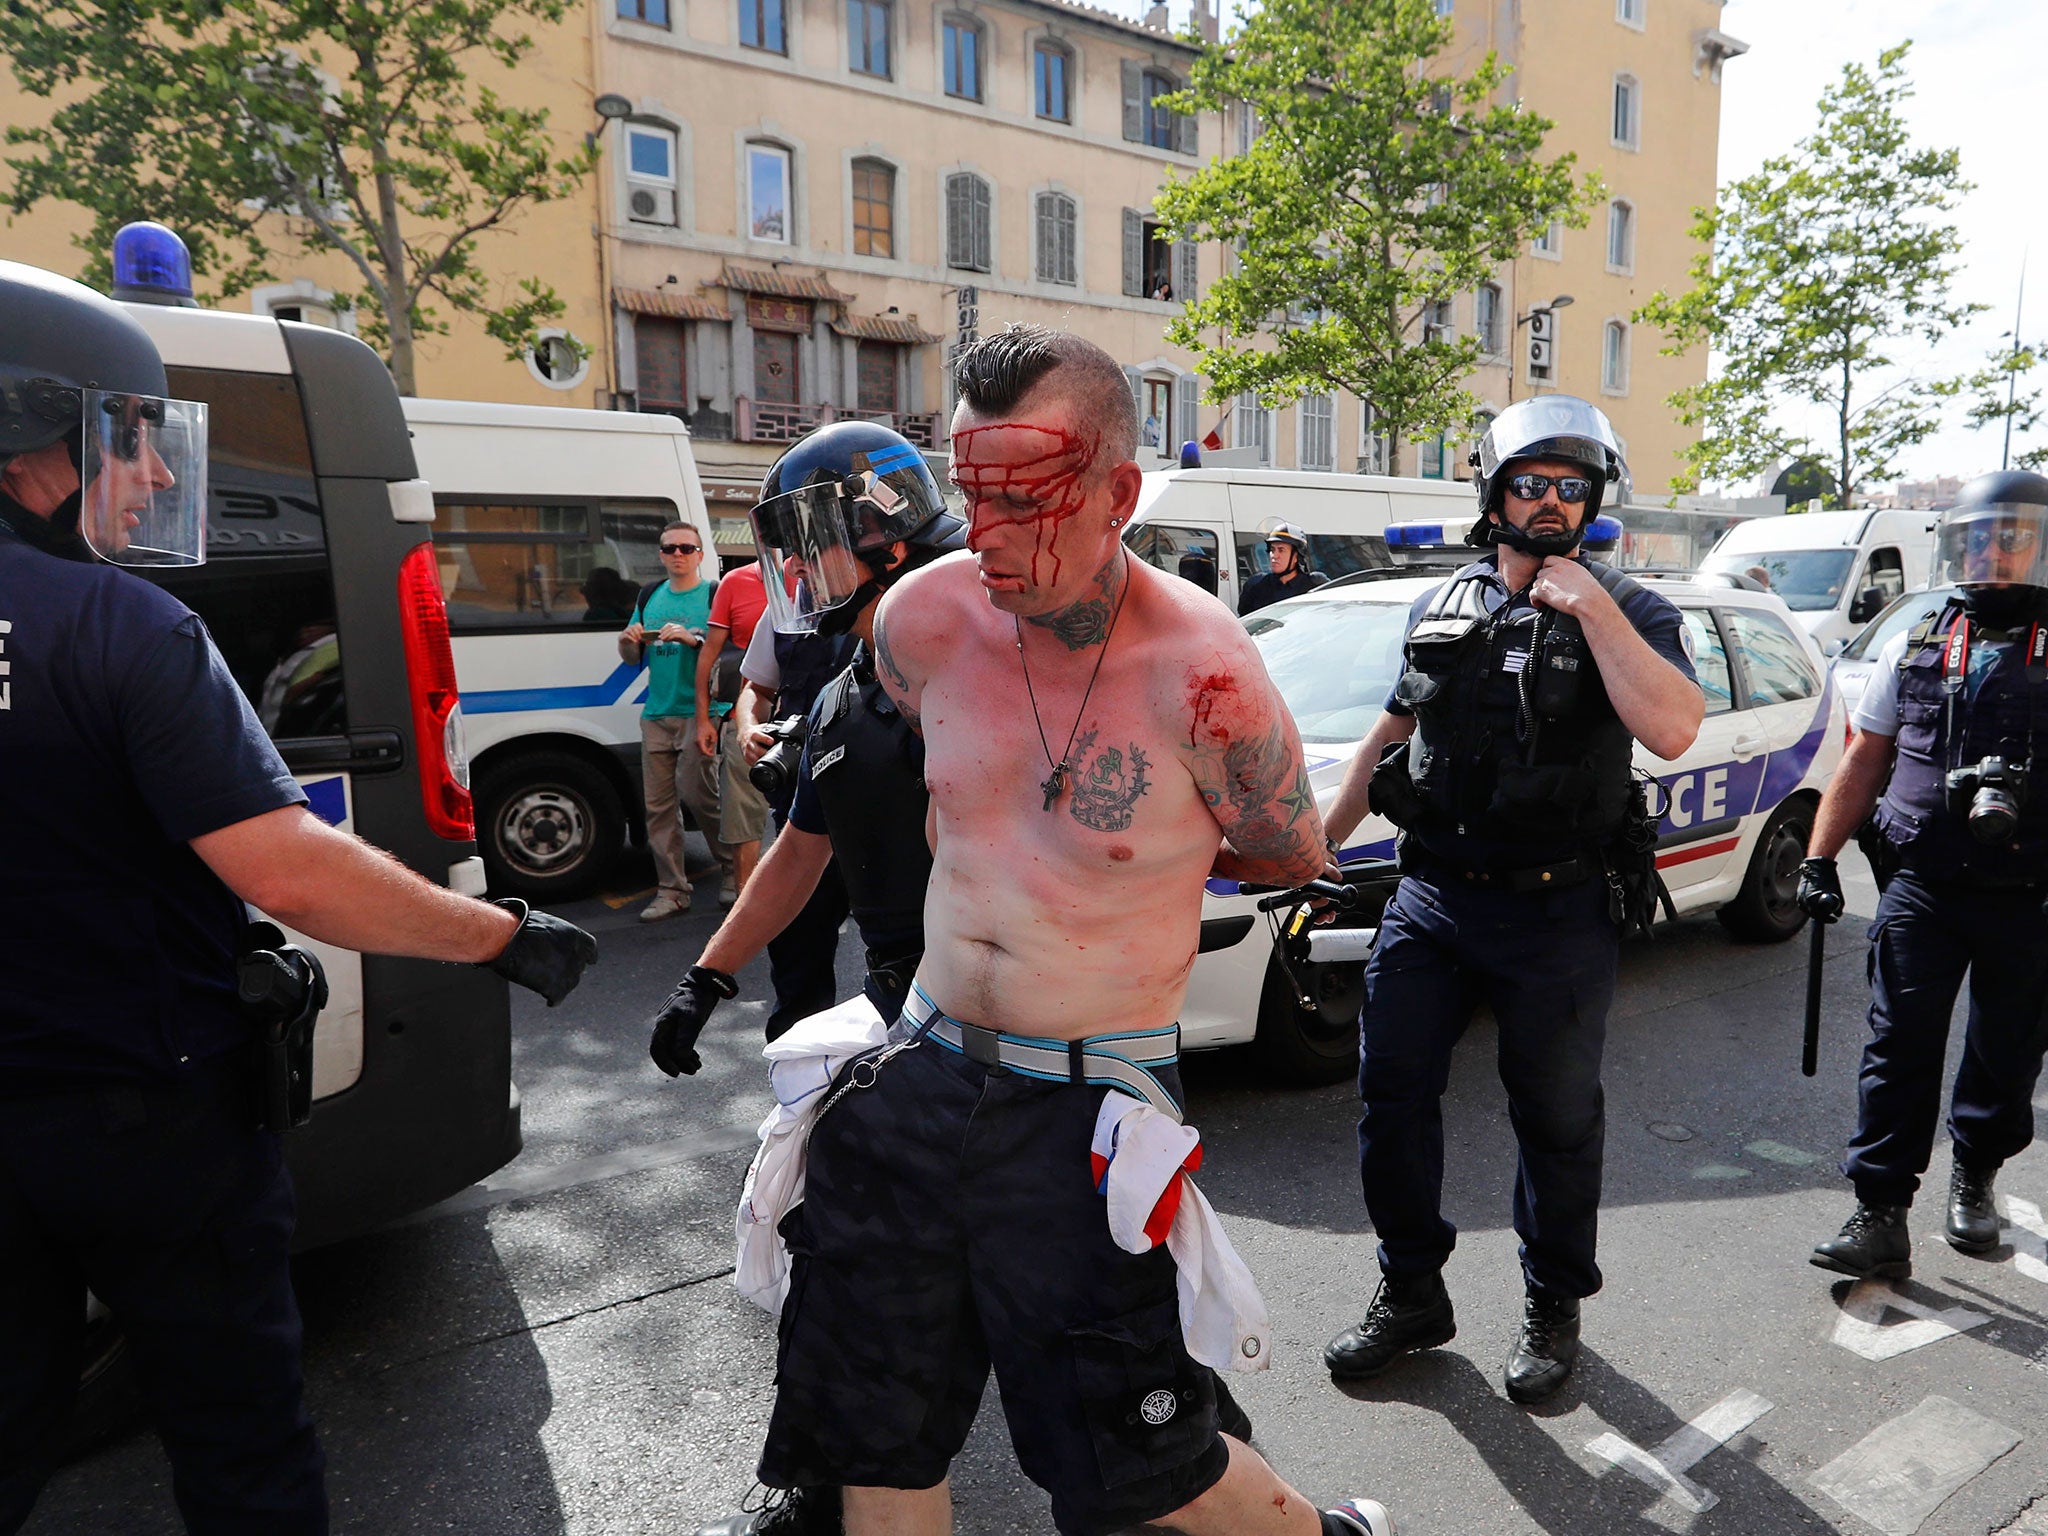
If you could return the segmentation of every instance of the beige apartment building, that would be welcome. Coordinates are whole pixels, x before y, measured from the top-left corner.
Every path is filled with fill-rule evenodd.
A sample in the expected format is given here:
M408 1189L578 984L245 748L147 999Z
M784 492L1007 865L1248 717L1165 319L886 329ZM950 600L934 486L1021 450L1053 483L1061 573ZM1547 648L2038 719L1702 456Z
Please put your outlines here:
M1161 240L1149 206L1165 176L1235 151L1250 127L1240 112L1179 118L1155 103L1184 82L1194 50L1167 30L1163 5L1139 23L1070 0L587 0L504 85L507 95L547 107L564 144L591 130L606 153L583 199L525 211L511 233L488 236L479 256L507 278L539 274L569 303L559 331L513 362L470 321L420 346L423 393L670 412L689 422L724 547L749 548L743 513L780 448L819 422L854 415L890 421L925 448L944 450L951 349L1012 320L1066 326L1104 345L1129 371L1152 463L1212 430L1262 463L1462 477L1469 441L1407 443L1393 466L1356 398L1316 396L1274 411L1247 400L1205 404L1195 360L1162 339L1181 299L1220 273L1221 249ZM1564 389L1601 402L1625 439L1639 489L1666 486L1689 433L1673 420L1664 398L1705 373L1704 352L1669 359L1628 317L1653 291L1686 284L1692 209L1714 199L1722 64L1745 47L1718 30L1722 0L1436 0L1459 28L1449 65L1466 69L1492 48L1516 70L1504 89L1558 124L1547 146L1602 174L1608 195L1585 229L1554 228L1475 292L1453 296L1427 322L1481 336L1488 356L1470 382L1487 415L1532 392ZM274 312L335 319L330 293L355 286L334 256L302 261L247 303ZM0 253L75 270L65 209L49 208L0 231ZM1195 0L1194 26L1215 35L1207 0Z

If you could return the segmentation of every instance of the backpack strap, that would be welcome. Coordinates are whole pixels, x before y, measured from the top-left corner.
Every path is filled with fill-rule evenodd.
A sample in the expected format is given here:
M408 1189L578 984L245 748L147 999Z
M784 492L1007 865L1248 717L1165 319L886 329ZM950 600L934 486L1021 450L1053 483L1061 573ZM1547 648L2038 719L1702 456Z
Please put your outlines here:
M633 609L632 622L639 623L644 622L644 610L647 602L659 587L663 585L666 577L647 582L640 590Z
M1589 558L1584 563L1618 607L1645 590L1640 582L1613 566Z

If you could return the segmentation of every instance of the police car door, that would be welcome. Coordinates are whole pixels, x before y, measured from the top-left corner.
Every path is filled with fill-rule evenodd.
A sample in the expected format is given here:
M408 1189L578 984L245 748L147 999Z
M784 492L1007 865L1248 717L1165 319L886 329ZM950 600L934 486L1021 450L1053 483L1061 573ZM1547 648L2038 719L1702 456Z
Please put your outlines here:
M1750 805L1742 800L1741 781L1749 776L1749 764L1761 762L1765 742L1756 715L1739 699L1727 645L1711 609L1681 604L1681 613L1705 699L1705 716L1693 747L1676 764L1665 764L1638 748L1637 763L1654 774L1664 786L1666 802L1659 827L1658 867L1675 900L1682 891L1718 882L1731 874L1731 859L1741 840L1740 818Z

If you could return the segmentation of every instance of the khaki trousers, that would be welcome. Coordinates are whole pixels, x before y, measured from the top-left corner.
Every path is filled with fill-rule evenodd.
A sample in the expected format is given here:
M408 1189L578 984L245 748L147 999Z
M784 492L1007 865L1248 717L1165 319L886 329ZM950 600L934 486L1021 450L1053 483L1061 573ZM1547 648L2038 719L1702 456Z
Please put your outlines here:
M693 889L685 871L683 830L678 805L686 806L729 880L734 868L733 848L719 838L721 815L717 759L705 756L696 746L694 717L642 718L643 790L649 840L661 891L681 894Z

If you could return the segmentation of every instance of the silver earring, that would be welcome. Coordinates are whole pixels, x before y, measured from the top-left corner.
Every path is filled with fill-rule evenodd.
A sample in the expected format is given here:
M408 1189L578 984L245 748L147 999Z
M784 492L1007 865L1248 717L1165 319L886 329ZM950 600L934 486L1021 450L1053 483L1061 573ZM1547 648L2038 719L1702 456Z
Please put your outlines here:
M1112 518L1108 525L1113 529L1121 526L1123 518Z

